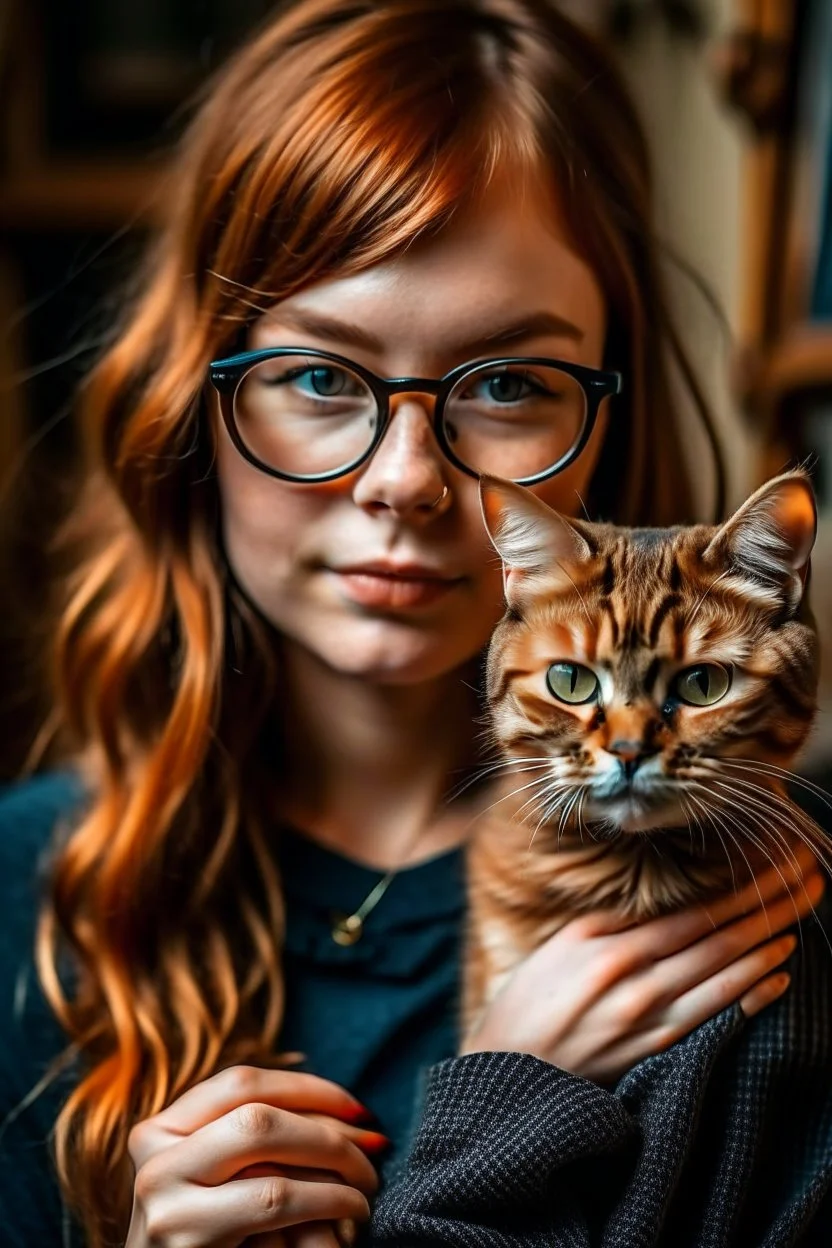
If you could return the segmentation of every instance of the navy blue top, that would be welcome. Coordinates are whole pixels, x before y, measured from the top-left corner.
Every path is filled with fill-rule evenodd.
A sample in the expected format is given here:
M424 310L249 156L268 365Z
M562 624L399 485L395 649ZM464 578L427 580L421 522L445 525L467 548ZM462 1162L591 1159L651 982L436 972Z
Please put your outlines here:
M278 1048L307 1054L299 1069L319 1074L347 1088L377 1116L378 1127L394 1144L377 1162L383 1180L404 1150L416 1119L420 1074L456 1052L456 1011L461 919L464 905L462 851L455 848L398 873L366 920L364 934L354 946L340 946L331 938L332 911L353 912L384 874L358 863L290 828L279 828L274 839L285 891L287 920L284 965L287 992L285 1023ZM57 772L10 787L0 797L0 1124L28 1093L64 1044L64 1036L41 992L31 958L42 873L37 864L48 846L55 823L78 807L84 794L72 772ZM59 1224L43 1219L58 1216L57 1190L49 1191L46 1138L74 1077L68 1072L0 1131L0 1210L18 1238L10 1240L0 1231L2 1244L46 1242L46 1230ZM20 1152L35 1149L40 1167L26 1168L35 1190L18 1181Z
M457 986L460 958L459 941L464 904L462 852L456 848L397 873L366 919L362 938L353 946L340 946L332 939L332 912L353 913L383 875L291 830L280 830L277 853L281 865L287 911L284 969L286 980L286 1015L279 1048L308 1054L302 1068L342 1084L378 1116L380 1129L393 1140L393 1148L383 1162L382 1173L392 1164L413 1129L419 1073L455 1053L457 1046Z
M295 832L276 835L288 895L287 1022L281 1045L307 1051L307 1068L340 1081L367 1102L395 1143L362 1242L373 1248L790 1248L829 1248L832 1238L832 934L829 894L817 917L801 925L801 943L789 960L793 984L780 999L749 1021L734 1004L667 1049L638 1063L610 1090L525 1052L489 1052L453 1056L462 888L460 853L451 851L401 873L368 919L366 937L349 949L331 943L328 908L348 910L363 899L379 876ZM68 778L52 776L15 788L0 800L0 1243L3 1248L58 1248L83 1242L64 1222L49 1150L49 1133L73 1072L34 1101L26 1099L63 1039L41 996L30 960L39 889L38 860L57 818L72 808L79 794Z

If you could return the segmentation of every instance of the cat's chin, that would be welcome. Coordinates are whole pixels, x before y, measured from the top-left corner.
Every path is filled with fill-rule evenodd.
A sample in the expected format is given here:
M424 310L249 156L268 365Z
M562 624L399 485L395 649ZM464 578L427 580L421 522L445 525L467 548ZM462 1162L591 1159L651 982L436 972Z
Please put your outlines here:
M589 803L586 810L587 817L598 829L605 839L613 839L617 834L628 835L660 830L668 830L688 826L677 804L671 802L649 803L636 796L629 795L613 800Z

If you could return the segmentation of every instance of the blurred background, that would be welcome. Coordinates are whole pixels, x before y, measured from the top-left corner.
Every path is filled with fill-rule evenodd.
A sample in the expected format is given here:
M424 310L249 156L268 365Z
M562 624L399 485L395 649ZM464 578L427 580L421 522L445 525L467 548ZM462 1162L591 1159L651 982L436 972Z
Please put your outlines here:
M264 0L0 0L0 663L0 781L18 774L46 710L39 646L49 594L48 546L78 460L73 393L107 338L137 258L150 232L168 153L189 114L194 93L234 46L275 8ZM729 462L731 505L767 476L810 457L822 506L821 534L814 562L813 600L824 644L821 714L804 766L827 783L832 770L832 39L832 0L563 0L562 8L609 43L633 86L654 149L659 230L669 249L704 278L722 310L721 319L678 264L669 270L687 339L714 402Z

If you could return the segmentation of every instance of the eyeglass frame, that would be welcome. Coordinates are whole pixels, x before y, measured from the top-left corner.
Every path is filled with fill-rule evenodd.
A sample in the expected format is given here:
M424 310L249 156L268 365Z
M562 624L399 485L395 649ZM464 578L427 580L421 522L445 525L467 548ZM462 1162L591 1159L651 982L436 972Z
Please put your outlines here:
M410 377L384 379L356 362L334 353L305 347L286 347L260 348L211 361L208 367L210 381L219 394L221 415L233 444L248 462L269 475L294 484L322 484L348 475L367 462L380 444L391 422L390 399L401 392L435 397L432 421L434 436L446 459L466 475L479 479L481 474L459 459L445 435L443 415L446 401L454 386L468 374L489 366L498 367L523 364L554 367L575 379L584 391L586 407L583 429L576 443L555 465L534 475L516 479L514 483L526 486L548 480L568 467L583 451L594 429L600 404L604 398L621 393L623 377L619 371L597 369L549 357L503 356L465 362L437 379ZM369 446L358 459L337 470L302 476L277 469L259 459L243 440L234 417L234 397L242 379L251 368L267 359L305 355L343 366L361 378L373 393L378 411L378 423Z

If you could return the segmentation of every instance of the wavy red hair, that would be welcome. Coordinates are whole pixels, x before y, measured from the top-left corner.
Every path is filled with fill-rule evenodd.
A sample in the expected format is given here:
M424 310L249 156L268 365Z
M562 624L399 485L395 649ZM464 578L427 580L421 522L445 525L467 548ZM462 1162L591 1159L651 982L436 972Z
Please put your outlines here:
M50 890L39 919L35 959L46 996L82 1061L80 1076L56 1123L56 1160L63 1189L93 1248L124 1242L131 1212L133 1173L126 1145L130 1125L162 1109L191 1085L234 1061L276 1064L283 1008L281 887L266 835L271 787L261 744L280 738L278 639L247 605L227 574L220 549L211 428L203 397L207 363L242 343L248 325L267 306L316 280L373 265L438 230L505 165L553 179L579 246L602 279L611 310L606 366L621 368L627 380L593 484L591 509L623 522L660 524L692 518L692 497L683 463L670 371L675 366L703 421L708 415L668 310L650 215L650 177L645 140L621 78L600 48L542 0L305 0L283 12L237 53L209 88L175 159L166 222L149 257L143 289L81 395L88 467L81 499L62 535L73 565L54 649L57 717L89 789L83 815L55 849ZM72 968L71 982L57 970L65 953Z

